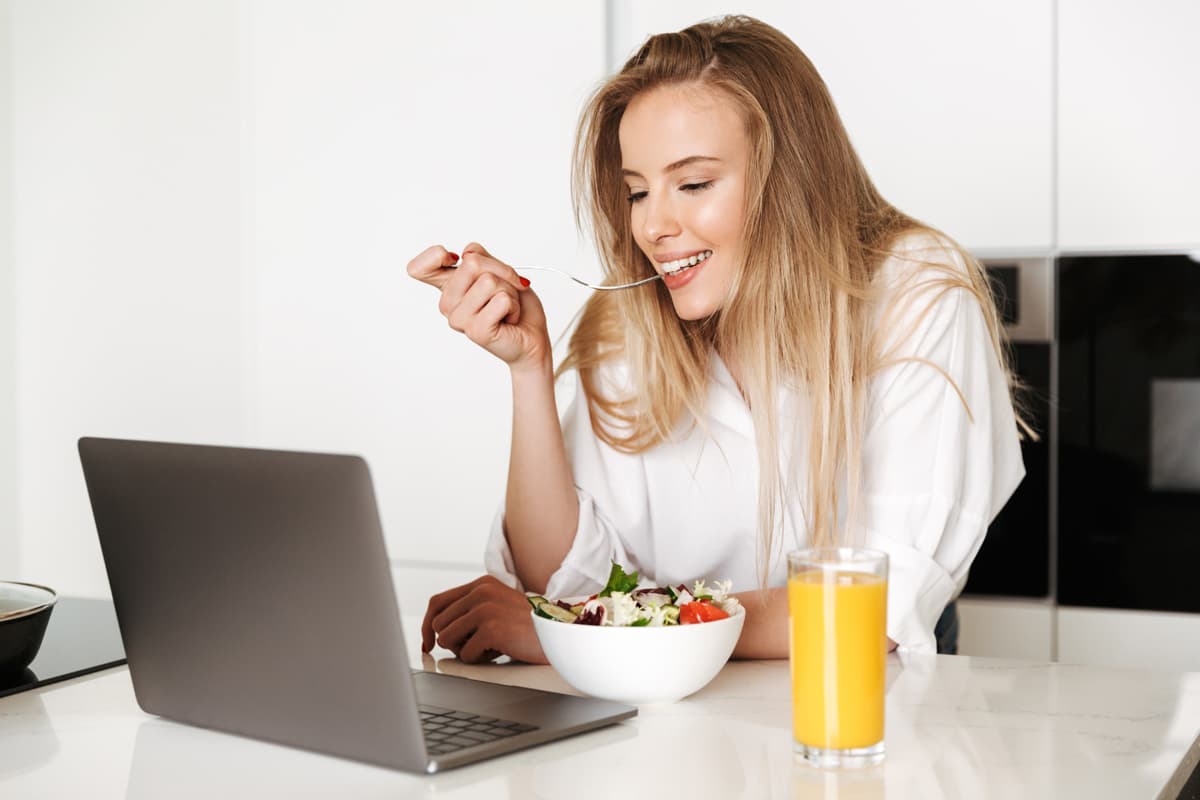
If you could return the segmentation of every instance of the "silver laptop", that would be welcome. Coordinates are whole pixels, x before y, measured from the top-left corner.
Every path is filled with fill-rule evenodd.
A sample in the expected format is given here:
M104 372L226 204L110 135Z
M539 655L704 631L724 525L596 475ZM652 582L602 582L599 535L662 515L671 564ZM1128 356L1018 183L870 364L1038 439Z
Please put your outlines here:
M79 439L79 451L137 701L146 712L191 724L414 772L431 773L600 727L634 716L637 709L616 703L488 683L410 669L371 479L365 460L355 456L87 438Z

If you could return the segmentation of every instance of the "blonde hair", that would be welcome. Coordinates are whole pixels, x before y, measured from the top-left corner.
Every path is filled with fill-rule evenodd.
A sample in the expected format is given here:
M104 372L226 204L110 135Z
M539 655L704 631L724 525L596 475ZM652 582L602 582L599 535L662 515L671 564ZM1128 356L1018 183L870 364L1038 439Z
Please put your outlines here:
M943 293L962 288L977 300L1001 364L1015 387L988 282L980 264L944 234L900 212L878 193L853 148L823 80L803 52L779 30L747 16L729 16L652 37L591 97L580 118L574 160L573 191L577 224L589 223L609 282L625 282L648 276L653 268L634 242L617 132L624 110L635 97L661 86L696 85L729 98L741 116L750 147L742 260L721 311L706 320L680 320L661 281L649 290L595 293L584 306L558 373L577 368L597 437L619 451L636 454L672 438L682 422L702 425L712 351L733 359L755 425L760 477L758 502L759 564L763 585L783 537L776 535L790 492L806 491L805 519L813 544L836 542L847 523L838 510L843 499L851 517L856 509L868 378L902 359L896 355L907 334L891 335L899 318L910 322L909 334ZM904 302L876 315L882 287L873 279L901 236L920 231L941 239L961 259L962 269L931 262L906 282L906 296L929 301L914 319ZM786 476L780 464L780 422L775 399L780 386L803 391L811 399L807 460L807 487L799 487L795 468ZM602 391L599 368L616 357L626 364L631 392Z

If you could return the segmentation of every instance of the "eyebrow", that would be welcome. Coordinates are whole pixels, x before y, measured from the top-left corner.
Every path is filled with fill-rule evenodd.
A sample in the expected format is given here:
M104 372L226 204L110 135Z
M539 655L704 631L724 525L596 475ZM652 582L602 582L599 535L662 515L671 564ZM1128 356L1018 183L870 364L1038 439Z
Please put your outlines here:
M692 155L676 161L668 165L664 171L669 173L693 164L703 162L720 162L719 158L709 156L697 155ZM641 174L635 171L622 168L622 177L643 177Z

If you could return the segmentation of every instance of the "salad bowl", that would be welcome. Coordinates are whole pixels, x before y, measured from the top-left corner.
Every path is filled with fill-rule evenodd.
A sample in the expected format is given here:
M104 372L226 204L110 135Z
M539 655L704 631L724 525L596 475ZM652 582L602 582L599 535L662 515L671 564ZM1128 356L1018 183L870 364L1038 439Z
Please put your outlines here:
M679 607L697 606L701 603L682 603L665 616L660 609L655 624L635 621L624 624L599 624L582 619L588 612L560 616L540 596L531 598L533 625L546 658L565 681L580 692L594 697L632 704L667 703L677 701L703 688L719 673L731 655L739 639L745 619L745 609L733 599L715 619L699 619ZM683 624L662 621L663 616L683 619ZM681 599L678 594L671 589L671 605ZM590 608L591 604L582 602L574 608ZM566 610L570 602L556 604Z
M587 695L631 704L664 703L677 701L703 688L718 674L731 655L740 635L746 610L740 609L728 618L703 624L662 627L609 627L569 624L533 615L534 627L547 659L568 684Z

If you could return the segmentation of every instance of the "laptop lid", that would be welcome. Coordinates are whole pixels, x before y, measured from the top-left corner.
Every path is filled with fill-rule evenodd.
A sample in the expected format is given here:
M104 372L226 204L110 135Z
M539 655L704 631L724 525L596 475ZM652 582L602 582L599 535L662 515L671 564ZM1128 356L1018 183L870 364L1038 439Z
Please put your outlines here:
M435 772L601 727L637 715L634 706L425 672L410 673L393 585L367 463L355 456L92 438L83 438L79 449L136 696L144 710L170 719L416 772ZM422 715L436 719L458 711L477 715L504 730L475 731L428 744L422 734Z
M144 711L183 722L422 773L429 766L369 469L360 457L92 438L82 438L78 446L137 700Z

